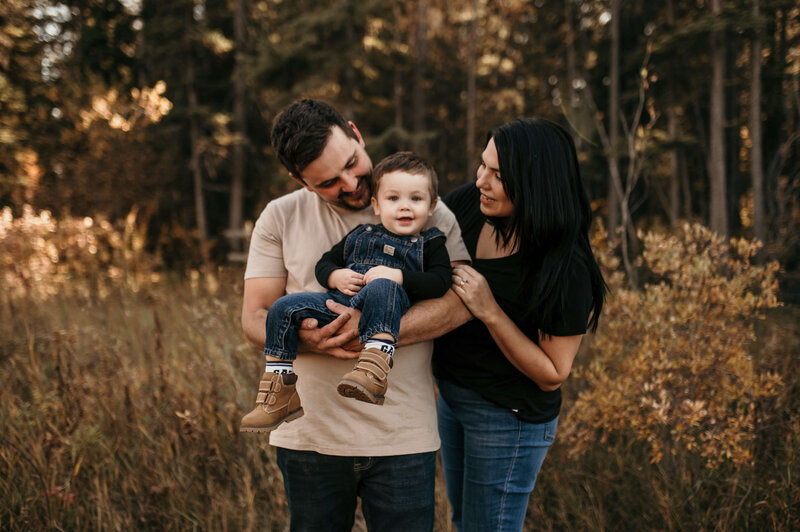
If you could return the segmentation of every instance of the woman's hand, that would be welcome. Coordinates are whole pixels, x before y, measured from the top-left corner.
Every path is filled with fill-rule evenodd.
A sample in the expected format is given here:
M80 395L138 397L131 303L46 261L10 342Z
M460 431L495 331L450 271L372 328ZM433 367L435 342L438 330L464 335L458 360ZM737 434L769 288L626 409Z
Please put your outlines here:
M453 268L453 284L452 289L460 298L474 316L484 322L499 311L498 306L485 278L473 268L467 265L460 265Z
M328 284L329 288L335 289L349 296L354 296L366 283L363 275L347 268L333 270L328 279Z
M395 282L402 285L403 279L402 270L385 266L376 266L369 269L364 275L364 283L365 285L376 279L384 278Z

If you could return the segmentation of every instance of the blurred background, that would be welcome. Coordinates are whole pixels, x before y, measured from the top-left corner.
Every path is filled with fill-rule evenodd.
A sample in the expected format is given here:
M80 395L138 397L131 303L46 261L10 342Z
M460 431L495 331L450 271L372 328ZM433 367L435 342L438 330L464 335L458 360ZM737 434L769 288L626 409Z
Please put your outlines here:
M518 116L543 116L565 125L574 135L596 219L592 240L613 290L599 332L586 340L566 392L559 437L547 459L529 509L530 530L800 529L798 370L800 303L800 8L795 0L667 0L656 2L549 0L362 0L4 0L0 6L0 496L0 529L287 529L281 480L267 441L238 436L238 418L248 409L260 362L258 351L245 343L239 327L243 267L251 225L268 201L295 188L268 144L271 121L280 109L298 97L324 98L358 125L374 162L396 150L411 149L428 157L439 171L442 194L473 179L488 129ZM437 530L450 530L442 482L437 487Z

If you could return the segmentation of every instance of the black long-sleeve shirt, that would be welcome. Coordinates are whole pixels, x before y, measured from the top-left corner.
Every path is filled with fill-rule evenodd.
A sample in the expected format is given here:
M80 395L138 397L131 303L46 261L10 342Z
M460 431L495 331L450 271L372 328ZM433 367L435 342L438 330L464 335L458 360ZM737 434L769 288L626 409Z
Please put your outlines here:
M423 242L423 264L422 271L418 271L408 268L401 268L403 279L402 285L411 301L435 298L443 296L452 283L452 271L448 252L445 246L446 238L440 233L432 238L425 238ZM345 242L352 232L358 230L360 226L354 229L339 242L323 255L316 265L315 274L318 281L322 286L328 287L328 279L331 273L335 270L348 267L348 259L345 255ZM378 226L380 230L387 231L383 226Z

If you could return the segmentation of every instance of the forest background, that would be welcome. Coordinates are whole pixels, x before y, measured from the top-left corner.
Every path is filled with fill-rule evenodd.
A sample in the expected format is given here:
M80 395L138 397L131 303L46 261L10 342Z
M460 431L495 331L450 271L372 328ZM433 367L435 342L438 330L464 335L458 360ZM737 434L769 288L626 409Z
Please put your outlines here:
M592 240L612 291L598 334L586 338L565 392L559 435L547 459L529 509L529 529L562 530L800 530L798 352L800 345L800 10L795 0L666 0L662 2L519 0L332 0L5 0L0 7L0 500L0 529L286 529L287 517L280 476L267 441L239 436L237 422L250 403L261 360L239 330L243 260L251 225L267 201L295 188L269 148L270 120L298 96L326 99L359 125L374 161L402 148L429 156L440 174L442 194L473 178L487 129L520 115L545 116L572 130L596 218ZM442 480L437 485L437 530L450 530Z

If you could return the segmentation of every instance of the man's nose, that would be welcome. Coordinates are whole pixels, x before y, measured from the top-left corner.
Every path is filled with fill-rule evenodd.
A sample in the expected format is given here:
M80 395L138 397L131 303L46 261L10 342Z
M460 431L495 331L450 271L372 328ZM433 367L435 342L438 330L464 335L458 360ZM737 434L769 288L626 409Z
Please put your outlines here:
M349 193L353 192L358 188L359 181L358 177L351 171L347 171L341 175L342 183L342 191Z

